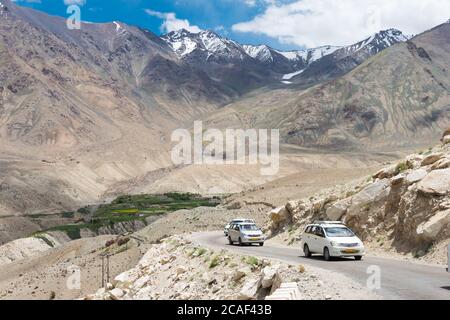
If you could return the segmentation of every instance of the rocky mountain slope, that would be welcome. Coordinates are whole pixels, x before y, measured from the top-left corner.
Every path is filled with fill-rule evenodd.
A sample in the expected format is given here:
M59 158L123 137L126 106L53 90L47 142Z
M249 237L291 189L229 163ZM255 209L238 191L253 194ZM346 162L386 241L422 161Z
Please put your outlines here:
M271 83L277 76L258 61L249 56L241 45L231 40L219 36L215 33L210 31L203 31L199 33L192 33L184 29L173 32L161 37L174 51L182 61L195 68L204 71L212 79L218 80L234 92L241 95L255 88L261 87Z
M329 46L293 51L282 51L274 49L266 45L242 45L234 41L222 37L212 31L202 31L198 33L193 33L183 29L163 36L162 38L182 60L204 71L214 79L218 79L229 86L232 90L236 90L242 94L250 89L276 83L280 80L285 84L295 83L304 86L310 86L324 80L337 77L353 69L370 57L394 44L407 41L409 37L403 35L401 31L392 29L379 32L368 38L355 44L343 47Z
M296 243L303 230L305 225L316 220L342 220L355 231L370 246L375 249L382 249L396 253L441 263L445 263L447 258L446 249L450 235L450 129L444 136L440 145L420 153L410 155L397 164L383 169L359 183L341 186L324 191L308 199L290 201L285 206L273 210L270 214L271 221L268 225L271 235L276 236L291 244Z
M440 132L449 125L450 85L449 71L450 24L445 23L406 42L396 44L380 52L343 76L302 91L286 90L280 89L248 97L226 107L207 118L211 127L240 127L279 128L284 141L305 147L330 148L337 150L368 149L387 150L404 146L427 145L439 136Z
M0 25L0 141L2 152L0 156L1 201L2 215L41 211L52 212L70 209L83 204L97 202L102 193L113 183L171 165L168 141L171 130L190 118L216 108L219 104L229 101L229 97L221 90L220 86L201 71L195 70L179 59L171 49L160 38L145 30L119 23L94 24L84 23L81 30L67 30L64 19L17 6L9 1L3 1L2 17Z
M401 31L394 29L390 29L381 31L355 44L343 47L331 47L327 52L323 53L317 57L317 52L313 51L308 53L307 67L297 76L291 80L295 83L305 85L335 78L349 72L368 59L387 48L395 44L408 41L410 37L404 35Z
M38 226L21 215L70 211L83 205L99 203L120 191L170 191L182 185L194 192L236 192L268 182L255 167L201 168L197 166L174 167L170 157L170 136L174 128L190 128L193 120L212 114L219 116L222 125L229 127L237 120L245 122L245 126L255 123L272 128L281 127L286 141L302 145L329 145L328 140L335 140L336 133L322 127L332 116L321 117L324 109L315 103L317 118L286 103L298 101L298 95L303 92L294 87L288 90L271 90L274 82L280 87L285 72L299 72L297 62L289 62L290 53L274 52L287 69L271 67L261 60L263 55L253 53L249 48L206 31L198 34L174 33L161 38L148 31L118 22L98 24L83 23L81 30L67 30L64 19L19 6L9 0L4 0L0 20L0 181L0 228L9 240L13 234L22 237L36 231ZM239 99L244 94L242 113L253 104L248 101L258 95L258 109L253 109L249 117L223 115L221 107ZM278 179L296 172L306 161L294 159L299 155L288 153ZM417 111L428 116L438 124L443 115L438 113L441 101L434 103L431 94L424 103L433 103L431 111ZM311 61L336 49L325 46L305 55L305 60ZM351 117L358 117L356 127L367 117L365 111L357 112L350 108ZM354 144L367 141L364 131L353 140ZM297 128L305 122L311 124L305 133ZM284 122L287 111L293 115ZM434 126L426 130L434 133ZM438 59L431 55L434 64Z
M377 299L376 295L340 275L334 274L332 278L325 276L324 271L311 267L306 268L301 265L295 266L249 256L240 256L229 254L225 251L219 251L203 248L188 240L186 236L175 236L164 239L161 244L152 246L135 267L117 276L112 283L92 294L83 298L87 300L167 300L172 299L195 300L218 300L223 299L253 300L270 299L280 287L287 288L288 283L292 291L283 298L289 300L304 300L319 299L323 300L338 299L352 299L356 298L348 288L350 283L356 288L363 291L365 299Z

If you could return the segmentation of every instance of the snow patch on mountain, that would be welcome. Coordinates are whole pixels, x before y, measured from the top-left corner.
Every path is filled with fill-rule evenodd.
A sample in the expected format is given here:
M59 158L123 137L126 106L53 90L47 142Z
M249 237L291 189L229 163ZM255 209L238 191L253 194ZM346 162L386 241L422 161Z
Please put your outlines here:
M315 61L327 55L331 54L342 47L336 46L321 46L321 47L302 50L292 51L276 51L285 57L290 60L296 60L294 61L303 60L306 64L310 64Z
M126 33L127 32L124 26L122 25L118 22L117 21L113 21L113 26L114 24L117 35L122 35Z
M113 20L113 25L114 23L116 27L116 31L119 31L121 28L121 26L118 22L114 21Z
M298 75L302 73L303 73L304 69L291 73L283 75L282 79L285 80L289 80Z

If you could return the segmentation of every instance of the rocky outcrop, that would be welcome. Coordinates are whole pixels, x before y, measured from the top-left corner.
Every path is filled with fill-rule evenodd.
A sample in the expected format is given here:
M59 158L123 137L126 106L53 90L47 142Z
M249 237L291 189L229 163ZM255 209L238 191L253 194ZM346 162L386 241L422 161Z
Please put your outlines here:
M371 184L366 187L351 198L351 202L350 206L347 211L347 218L368 214L367 206L373 203L383 201L387 197L390 192L390 183L389 179L381 179L383 180L378 180Z
M418 183L417 189L422 192L427 194L444 196L449 194L450 190L450 168L448 169L444 169L431 171L425 178Z
M287 209L287 207L278 207L269 212L269 216L271 223L271 229L274 230L278 229L287 224L292 223L292 212Z
M8 243L0 247L0 265L5 264L32 257L48 250L61 244L58 240L50 235L46 234L41 234L34 237L24 238L15 240Z
M351 204L351 200L352 199L349 198L338 201L330 206L326 211L326 215L329 220L331 220L335 221L339 220L346 214L348 209Z
M259 278L254 278L247 281L242 288L237 297L238 300L252 300L257 298L258 296L258 292L261 287L261 279Z
M146 225L143 221L139 220L133 220L135 221L131 221L115 223L113 225L109 226L105 226L98 229L98 235L116 235L125 234L130 232L134 232L144 228Z
M310 198L296 201L291 201L284 207L271 212L270 216L274 218L267 227L273 236L289 229L288 235L282 236L290 243L297 241L298 237L302 232L304 225L318 219L325 220L342 220L353 229L365 242L370 242L381 237L388 240L390 248L402 253L412 253L416 256L425 255L433 245L447 241L450 237L450 144L442 144L423 153L410 155L403 161L385 168L355 186L351 185L345 187L340 190L330 190ZM377 240L382 244L386 241Z
M301 294L296 283L283 283L277 290L269 296L266 297L265 300L302 300Z
M426 239L432 240L436 238L443 228L450 223L450 210L447 210L439 212L426 221L420 224L417 228L417 234L421 236Z
M85 297L86 300L114 300L203 299L261 300L272 294L272 299L283 299L280 293L285 291L288 282L291 289L296 287L296 294L289 293L290 299L322 299L331 294L335 297L339 297L341 290L336 284L336 278L320 280L315 271L306 270L304 266L295 267L284 263L276 263L269 260L232 254L225 251L220 251L203 248L193 243L184 236L172 236L151 247L135 267L119 275L110 283L93 294ZM347 286L351 280L347 279L341 282Z

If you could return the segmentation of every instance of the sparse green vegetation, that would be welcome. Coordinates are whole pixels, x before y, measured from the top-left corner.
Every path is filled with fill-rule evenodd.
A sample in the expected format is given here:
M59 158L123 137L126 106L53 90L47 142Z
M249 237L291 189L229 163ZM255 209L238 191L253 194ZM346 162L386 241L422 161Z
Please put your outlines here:
M52 247L54 247L54 244L45 236L46 235L42 233L38 233L34 235L34 237L42 240L49 246Z
M210 262L209 267L210 269L214 268L220 264L221 260L220 255L215 255L217 256L214 256Z
M71 239L80 239L80 229L89 229L94 232L98 232L99 227L112 226L116 223L132 221L141 221L146 225L146 218L150 216L157 216L182 209L191 209L201 206L217 206L221 200L216 197L208 198L196 194L184 193L167 193L159 195L149 195L145 194L139 195L128 195L120 196L110 203L102 205L95 209L89 207L85 207L78 209L78 213L87 214L92 213L90 220L83 223L63 225L51 228L45 231L61 231L66 232ZM67 212L60 214L66 218L73 218L75 212Z
M61 212L61 217L66 218L73 218L75 213L73 212L63 212L62 214Z
M398 164L397 165L395 169L396 174L398 174L409 169L412 169L412 165L407 160L406 162L402 162Z
M257 267L259 264L259 260L255 257L252 256L244 258L244 261L249 265L253 267Z
M198 257L199 257L205 254L207 250L204 248L198 248L194 251L193 256Z
M348 192L347 190L345 197L347 197L347 198L352 196L356 194L358 192L355 190L349 190Z
M79 209L78 208L77 212L83 214L88 214L90 213L90 209L89 211L88 207L84 207Z
M81 238L80 231L81 229L88 228L92 228L92 225L86 224L67 224L69 225L64 225L51 228L45 231L61 231L66 233L71 240L76 240ZM98 226L97 229L98 231Z

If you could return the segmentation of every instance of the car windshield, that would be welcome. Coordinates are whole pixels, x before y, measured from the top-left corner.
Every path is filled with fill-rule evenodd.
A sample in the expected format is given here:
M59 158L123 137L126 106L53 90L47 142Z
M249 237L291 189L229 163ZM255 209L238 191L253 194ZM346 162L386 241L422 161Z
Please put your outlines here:
M351 237L355 236L353 232L349 229L344 227L328 227L324 228L328 237Z
M253 224L245 224L241 225L241 230L250 231L254 231L259 230L257 226Z

